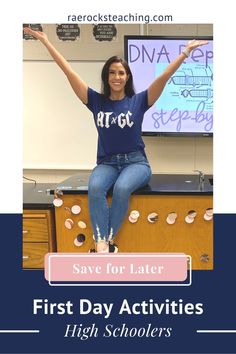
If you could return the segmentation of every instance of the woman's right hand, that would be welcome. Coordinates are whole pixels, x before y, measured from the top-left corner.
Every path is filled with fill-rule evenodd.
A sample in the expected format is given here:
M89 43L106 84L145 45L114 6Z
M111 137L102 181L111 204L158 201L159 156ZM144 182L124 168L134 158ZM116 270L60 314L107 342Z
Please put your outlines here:
M41 41L41 42L45 42L47 40L47 36L44 32L32 30L30 27L25 27L23 28L24 32L25 33L31 35L35 38Z
M49 53L58 65L63 71L67 77L74 91L81 101L85 104L87 104L88 100L88 86L72 68L69 62L65 59L48 39L46 34L44 32L32 30L30 27L23 27L24 33L31 35L35 38L39 40L44 44L47 49Z

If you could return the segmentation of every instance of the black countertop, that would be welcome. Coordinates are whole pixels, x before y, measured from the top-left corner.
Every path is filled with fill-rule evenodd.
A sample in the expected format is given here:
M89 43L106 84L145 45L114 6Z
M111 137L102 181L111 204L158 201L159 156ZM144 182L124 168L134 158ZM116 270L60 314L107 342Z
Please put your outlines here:
M213 195L213 175L205 175L205 181L201 186L199 183L199 176L190 174L153 174L149 184L145 187L137 190L132 194L139 195ZM91 173L85 172L81 172L70 177L64 181L58 184L54 183L23 183L23 209L49 209L53 208L54 191L57 189L63 191L63 194L88 194L88 180ZM110 193L112 193L111 189Z
M150 181L146 187L137 190L132 194L139 195L149 195L164 194L187 195L185 194L194 195L213 195L213 175L205 175L205 179L203 184L199 184L199 176L191 174L153 174ZM62 182L57 185L57 189L63 191L63 194L87 194L88 190L88 180L91 173L86 173L82 174L78 173L79 174L74 175ZM54 189L50 192L53 193ZM112 193L112 190L109 192Z
M24 183L23 186L23 208L26 209L49 209L54 208L53 203L54 196L50 194L50 191L56 189L57 185L58 184L48 183L36 183L38 184L30 183Z

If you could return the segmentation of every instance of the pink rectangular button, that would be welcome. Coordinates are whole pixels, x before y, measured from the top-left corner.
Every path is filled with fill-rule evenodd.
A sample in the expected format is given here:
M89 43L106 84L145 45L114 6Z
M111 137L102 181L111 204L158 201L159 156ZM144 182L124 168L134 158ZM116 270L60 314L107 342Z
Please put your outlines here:
M49 281L58 282L69 281L74 282L95 281L130 282L151 281L155 282L170 281L185 281L187 277L188 263L188 256L184 254L180 254L174 253L170 254L158 253L137 253L127 254L123 253L117 254L103 254L65 253L48 253L45 257L45 278Z

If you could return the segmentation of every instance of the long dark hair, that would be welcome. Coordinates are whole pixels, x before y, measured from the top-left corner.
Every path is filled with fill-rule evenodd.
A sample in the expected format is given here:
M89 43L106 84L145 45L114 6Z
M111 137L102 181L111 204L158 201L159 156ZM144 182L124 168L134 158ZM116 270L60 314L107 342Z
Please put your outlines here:
M133 85L133 78L132 73L128 64L125 60L117 56L111 56L106 62L103 67L101 74L102 84L102 88L101 90L105 97L109 98L110 96L110 87L108 82L109 72L110 65L115 62L116 63L121 63L123 66L125 70L127 75L129 75L129 77L125 86L125 95L130 97L134 95L135 93Z

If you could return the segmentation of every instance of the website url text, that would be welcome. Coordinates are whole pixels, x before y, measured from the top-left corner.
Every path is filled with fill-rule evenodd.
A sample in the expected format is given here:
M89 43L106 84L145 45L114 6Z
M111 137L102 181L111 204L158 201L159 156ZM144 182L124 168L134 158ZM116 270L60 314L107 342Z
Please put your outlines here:
M103 14L97 13L99 14L90 15L84 14L86 15L68 15L66 19L70 22L100 23L105 23L103 22L110 23L128 23L126 22L133 23L145 23L145 24L161 22L173 22L173 16L171 15L158 15L156 14L152 16L150 15L144 15L136 13L134 14L128 13L130 14L121 15L107 14Z

